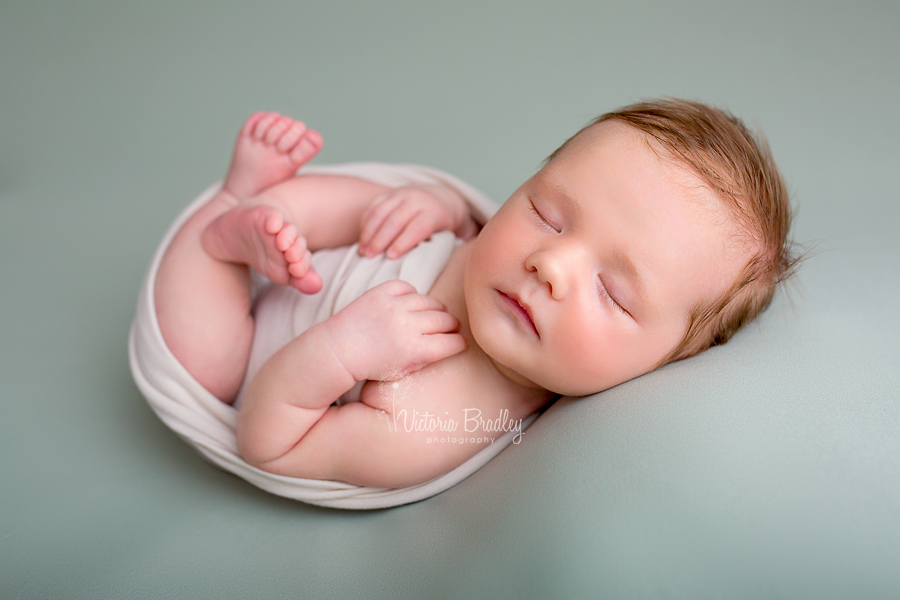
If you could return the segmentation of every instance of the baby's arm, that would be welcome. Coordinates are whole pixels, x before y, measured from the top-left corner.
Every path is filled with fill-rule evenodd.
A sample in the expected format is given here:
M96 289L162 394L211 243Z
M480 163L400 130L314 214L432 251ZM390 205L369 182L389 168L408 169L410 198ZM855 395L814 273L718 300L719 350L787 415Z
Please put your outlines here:
M334 430L337 422L365 420L368 424L362 428L387 430L386 422L376 409L358 403L332 408L333 401L360 381L399 378L428 364L462 351L465 347L465 339L457 333L458 321L434 298L416 293L410 284L391 280L367 292L331 318L307 330L269 359L250 383L241 406L237 433L240 451L247 462L263 469L295 476L328 479L340 472L339 461L332 460L329 452L339 440L333 435L322 438L322 432ZM361 429L358 424L339 434L345 439ZM306 456L310 448L315 449L316 459L312 461Z

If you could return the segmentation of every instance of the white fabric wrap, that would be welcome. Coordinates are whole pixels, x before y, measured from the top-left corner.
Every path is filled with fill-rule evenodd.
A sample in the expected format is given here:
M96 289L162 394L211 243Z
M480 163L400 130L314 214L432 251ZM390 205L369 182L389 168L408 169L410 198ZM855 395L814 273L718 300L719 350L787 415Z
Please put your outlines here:
M239 456L236 437L237 409L221 402L198 383L176 359L164 342L156 317L153 287L161 257L180 226L218 191L220 183L208 189L185 209L170 227L156 252L143 281L138 300L137 311L129 336L129 356L132 373L138 387L161 420L182 438L192 445L210 462L273 494L321 506L348 509L378 509L415 502L439 493L459 483L487 463L511 443L518 432L509 431L452 471L422 484L396 489L365 487L339 482L286 477L272 474L250 466ZM379 163L352 163L342 165L304 168L304 173L352 175L392 187L419 184L445 184L460 192L467 200L476 219L484 224L498 206L480 192L453 176L435 169L413 165L391 165ZM522 422L523 430L535 420L536 414Z

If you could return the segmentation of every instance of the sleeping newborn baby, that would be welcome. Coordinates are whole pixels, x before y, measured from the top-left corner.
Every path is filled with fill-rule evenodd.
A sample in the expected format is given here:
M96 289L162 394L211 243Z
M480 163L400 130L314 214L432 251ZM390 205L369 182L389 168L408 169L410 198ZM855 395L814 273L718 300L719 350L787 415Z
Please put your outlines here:
M766 147L730 114L695 102L668 100L636 104L599 117L567 141L482 226L474 220L463 197L450 184L393 188L355 177L301 172L322 145L321 136L300 122L272 113L256 113L242 126L222 189L181 226L161 259L154 290L158 323L167 346L193 377L220 400L239 407L238 444L245 462L275 474L389 488L419 484L452 470L487 445L499 430L511 430L561 395L591 395L722 342L767 306L776 288L793 267L789 238L790 216L785 187ZM465 432L467 444L435 438L435 430ZM260 288L253 271L269 282Z

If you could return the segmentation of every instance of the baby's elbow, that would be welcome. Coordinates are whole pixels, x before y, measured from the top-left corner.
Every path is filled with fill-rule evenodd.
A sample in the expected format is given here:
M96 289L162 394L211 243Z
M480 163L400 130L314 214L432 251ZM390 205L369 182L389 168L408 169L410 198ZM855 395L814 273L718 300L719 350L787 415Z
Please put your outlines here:
M250 466L260 470L274 475L307 478L311 476L297 468L296 465L291 465L286 456L291 453L281 453L273 452L271 448L263 447L249 443L239 444L239 452L243 460Z
M244 461L251 466L271 473L278 474L280 459L285 455L296 442L290 443L275 444L271 435L267 435L265 431L244 426L240 422L237 431L237 439L238 453Z
M323 455L328 453L317 452L314 443L302 436L281 438L281 444L276 444L265 431L260 435L254 435L250 432L238 436L238 450L243 460L250 466L275 475L298 478L323 480L334 479L334 474L330 464Z
M268 448L261 436L255 435L244 428L239 427L237 433L237 440L238 452L243 460L251 466L263 470L267 470L265 465L273 459L272 449Z
M278 410L258 411L242 406L236 429L237 450L244 462L261 470L282 475L304 476L291 472L304 464L304 456L303 447L310 446L308 442L304 443L312 426L321 415L311 413L306 409L289 406L276 406Z

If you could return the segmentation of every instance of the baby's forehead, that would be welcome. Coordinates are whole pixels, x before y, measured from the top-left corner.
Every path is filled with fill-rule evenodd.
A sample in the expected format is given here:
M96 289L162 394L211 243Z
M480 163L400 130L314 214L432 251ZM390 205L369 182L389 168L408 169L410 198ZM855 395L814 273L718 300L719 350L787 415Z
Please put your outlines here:
M714 199L713 205L721 205L725 202L711 187L704 176L687 160L665 146L652 136L628 124L614 120L601 122L587 127L574 136L554 154L537 176L545 176L545 169L559 163L581 160L594 154L602 148L610 146L619 146L624 150L636 148L642 151L627 153L631 160L664 165L669 180L676 184L697 201L708 202Z
M653 136L627 123L613 119L591 125L578 133L554 156L553 160L576 160L580 153L590 153L605 144L615 143L630 147L636 146L650 151L631 154L636 160L657 161L665 165L668 178L684 192L684 196L712 217L715 226L732 225L733 233L745 238L756 238L755 231L741 202L741 194L737 193L735 184L729 181L733 179L711 160L705 161L694 153L689 157L687 151L680 151L665 144ZM722 188L731 188L735 192L723 195Z

